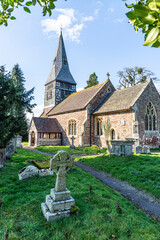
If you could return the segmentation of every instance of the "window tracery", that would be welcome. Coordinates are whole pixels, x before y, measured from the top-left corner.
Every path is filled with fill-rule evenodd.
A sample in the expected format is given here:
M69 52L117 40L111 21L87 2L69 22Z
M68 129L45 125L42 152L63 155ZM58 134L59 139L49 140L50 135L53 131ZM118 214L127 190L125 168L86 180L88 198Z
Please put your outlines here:
M145 117L145 130L152 131L158 130L157 129L157 118L155 109L152 103L153 102L149 102L146 108Z

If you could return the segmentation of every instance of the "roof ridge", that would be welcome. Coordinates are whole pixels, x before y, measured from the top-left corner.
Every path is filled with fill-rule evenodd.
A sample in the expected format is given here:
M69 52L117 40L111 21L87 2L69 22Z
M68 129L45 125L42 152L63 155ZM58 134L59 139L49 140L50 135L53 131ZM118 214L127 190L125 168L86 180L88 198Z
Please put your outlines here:
M117 91L122 91L126 90L130 88L137 87L137 86L145 84L150 82L150 79L148 79L148 80L142 83L135 84L135 85L124 88L116 90Z
M105 82L100 85L102 85L98 90L89 100L85 105L85 108L89 103L97 94L105 84L107 84L108 81L105 81Z
M145 83L141 83L141 84L139 84L140 86L141 84L145 84L141 90L138 95L138 93L135 99L133 99L132 104L130 107L132 107L136 102L138 100L142 93L142 94L146 87L147 87L149 84L151 82L149 78ZM138 85L138 84L137 85Z
M101 85L105 83L104 82L99 84L98 84L88 88L81 90L70 95L68 96L72 96L81 92L86 91Z

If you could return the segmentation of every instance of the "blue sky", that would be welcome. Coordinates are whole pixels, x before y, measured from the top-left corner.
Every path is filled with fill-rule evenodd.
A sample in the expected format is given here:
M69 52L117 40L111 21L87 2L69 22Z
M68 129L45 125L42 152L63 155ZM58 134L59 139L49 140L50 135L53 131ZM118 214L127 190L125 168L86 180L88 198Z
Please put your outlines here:
M43 107L44 85L50 72L58 41L60 26L62 25L63 29L63 33L70 69L73 76L77 84L78 89L84 88L91 73L96 72L100 83L106 81L106 73L110 72L110 78L116 88L118 84L117 72L126 67L135 67L133 66L145 67L154 72L156 77L160 79L160 70L159 57L160 49L156 49L143 46L143 36L141 32L136 33L133 28L128 22L126 15L127 9L122 0L80 0L57 0L56 7L51 17L42 17L42 10L39 6L31 7L31 14L26 13L20 8L16 10L15 15L17 19L14 21L9 21L8 27L0 26L0 65L5 65L7 70L11 70L16 63L19 63L26 80L26 87L28 90L35 86L35 101L37 105L35 112L35 116L41 112ZM159 90L160 88L156 83Z

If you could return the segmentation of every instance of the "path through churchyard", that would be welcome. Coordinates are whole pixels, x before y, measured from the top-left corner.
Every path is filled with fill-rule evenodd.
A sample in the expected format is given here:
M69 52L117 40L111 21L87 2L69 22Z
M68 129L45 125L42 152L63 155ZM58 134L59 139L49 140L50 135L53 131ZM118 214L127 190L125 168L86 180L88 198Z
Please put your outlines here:
M158 200L154 197L148 194L141 190L136 189L138 188L133 187L126 182L120 181L120 180L109 175L101 171L98 171L93 168L78 162L74 162L75 166L79 167L85 171L89 173L98 179L107 186L121 193L124 197L130 201L138 208L139 208L150 215L153 216L160 222L160 204ZM53 157L55 155L44 152L39 151L35 149L27 147L25 147L25 149L38 153Z

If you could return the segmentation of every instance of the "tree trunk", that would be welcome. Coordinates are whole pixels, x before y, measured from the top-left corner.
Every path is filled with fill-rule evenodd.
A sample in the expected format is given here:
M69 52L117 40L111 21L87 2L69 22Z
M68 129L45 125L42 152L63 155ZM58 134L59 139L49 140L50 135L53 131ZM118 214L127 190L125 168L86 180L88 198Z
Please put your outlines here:
M5 159L5 148L0 148L0 168L3 168Z

